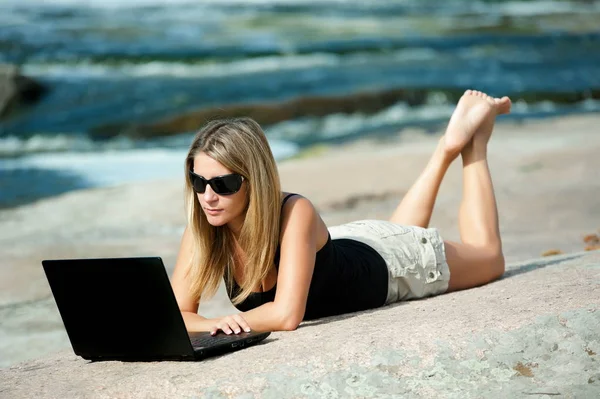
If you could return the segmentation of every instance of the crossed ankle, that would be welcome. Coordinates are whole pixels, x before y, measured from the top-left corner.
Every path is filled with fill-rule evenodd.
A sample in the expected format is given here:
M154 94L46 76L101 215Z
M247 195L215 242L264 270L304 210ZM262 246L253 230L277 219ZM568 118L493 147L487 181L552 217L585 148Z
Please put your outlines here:
M480 142L473 140L466 146L465 146L461 152L461 155L472 154L487 156L487 143L481 142Z
M439 161L440 163L449 165L460 155L460 151L449 151L445 146L443 140L440 140L440 143L436 149L434 153L433 157Z

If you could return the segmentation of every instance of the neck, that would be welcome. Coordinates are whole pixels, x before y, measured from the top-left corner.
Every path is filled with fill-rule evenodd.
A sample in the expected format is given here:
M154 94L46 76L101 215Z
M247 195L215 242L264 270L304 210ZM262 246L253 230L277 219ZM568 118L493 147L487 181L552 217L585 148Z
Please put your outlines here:
M232 234L232 235L236 241L236 243L238 238L239 238L241 231L241 226L231 225L233 224L228 224L227 226L230 231Z
M245 219L244 217L240 217L227 223L227 226L235 238L239 238L243 225Z

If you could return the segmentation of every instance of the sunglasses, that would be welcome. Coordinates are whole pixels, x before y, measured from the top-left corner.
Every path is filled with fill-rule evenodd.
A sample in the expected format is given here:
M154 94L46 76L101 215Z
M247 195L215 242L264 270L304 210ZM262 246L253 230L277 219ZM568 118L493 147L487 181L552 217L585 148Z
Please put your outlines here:
M240 190L244 177L238 174L231 174L218 176L208 180L190 170L189 174L193 189L197 193L203 194L208 184L216 194L223 195L232 195Z

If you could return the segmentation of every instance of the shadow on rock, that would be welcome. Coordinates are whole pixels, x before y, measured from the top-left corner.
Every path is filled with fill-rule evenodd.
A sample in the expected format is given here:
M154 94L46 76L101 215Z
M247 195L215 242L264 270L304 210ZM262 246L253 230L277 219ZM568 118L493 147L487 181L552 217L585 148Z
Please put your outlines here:
M582 257L584 254L571 255L573 256L562 257L558 259L548 260L542 260L540 261L527 263L514 268L507 269L502 278L503 279L509 278L517 275L529 272L565 262Z
M355 317L359 315L366 315L380 311L383 307L369 309L352 313L348 313L324 318L306 321L301 324L299 328L311 326L317 326L333 322L337 322ZM398 302L384 306L389 307L401 306L406 304L406 302Z

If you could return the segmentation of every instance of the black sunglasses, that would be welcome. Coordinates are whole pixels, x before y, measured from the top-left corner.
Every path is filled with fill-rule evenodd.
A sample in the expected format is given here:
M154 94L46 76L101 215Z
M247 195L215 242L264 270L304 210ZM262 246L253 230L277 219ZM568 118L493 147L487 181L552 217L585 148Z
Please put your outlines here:
M210 185L212 189L216 194L223 195L232 195L240 190L244 177L238 174L231 174L218 176L208 180L190 170L189 174L194 191L201 194L205 192L207 185Z

